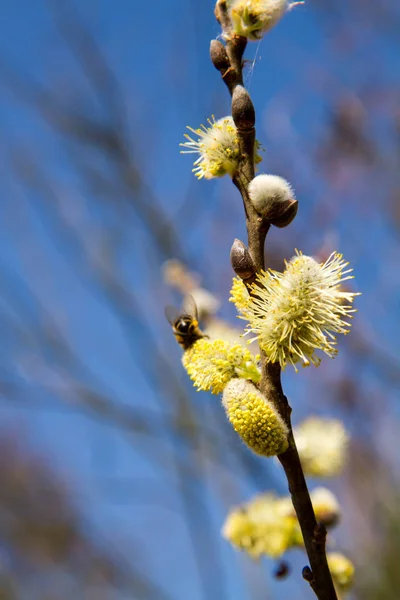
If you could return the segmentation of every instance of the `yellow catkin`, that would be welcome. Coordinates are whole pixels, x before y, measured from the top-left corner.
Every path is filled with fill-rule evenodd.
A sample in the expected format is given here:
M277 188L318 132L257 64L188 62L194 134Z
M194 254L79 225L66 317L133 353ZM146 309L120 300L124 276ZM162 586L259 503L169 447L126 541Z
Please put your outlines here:
M348 446L348 435L343 424L340 420L327 418L313 417L308 418L300 424L294 428L294 436L303 468L306 475L317 477L333 477L339 475L343 469L346 458Z
M248 502L233 508L229 511L222 529L222 534L234 547L247 553L253 558L257 559L264 555L275 559L281 557L287 550L297 547L305 547L299 523L296 516L290 496L277 496L272 492L257 495ZM337 553L331 553L331 569L338 589L346 589L346 585L350 584L354 570L349 560ZM317 488L311 493L311 497L317 518L322 515L317 510L329 507L339 512L337 501L328 489ZM325 501L325 507L320 503ZM331 521L330 526L335 524Z
M250 296L246 287L242 279L238 277L233 278L232 286L230 292L230 296L229 301L235 304L236 308L241 315L245 316L248 305L249 304Z
M215 394L221 394L228 382L233 378L241 377L257 382L260 378L260 372L257 366L257 361L258 357L254 357L249 350L245 348L240 344L231 344L221 339L213 340L204 338L199 340L188 350L183 354L182 362L187 372L198 390L210 391Z
M233 26L234 33L254 41L261 39L263 35L279 22L286 12L296 5L304 3L302 2L295 2L291 3L287 0L229 0L230 14Z
M251 382L237 378L231 380L225 387L222 401L228 418L234 429L245 443L257 454L265 456L273 456L284 452L288 446L287 436L288 432L285 424L275 408Z
M240 156L239 144L239 140L236 127L231 116L227 116L217 120L213 116L208 121L208 127L202 125L197 130L188 126L189 131L198 139L194 139L189 134L185 134L186 142L179 144L185 149L180 152L186 155L190 153L199 155L195 161L193 171L198 179L210 179L223 176L227 174L233 176L237 168ZM261 158L257 152L261 147L257 140L254 147L254 159L256 163L260 162Z
M264 555L276 559L283 555L288 549L297 545L299 530L297 519L287 512L285 504L282 500L271 493L266 493L257 496L249 502L239 507L233 508L229 513L225 521L222 531L223 536L236 548L244 551L253 558L257 559Z
M328 565L335 585L340 593L346 592L350 590L353 584L355 568L352 562L342 554L338 552L332 552L327 554Z
M315 350L321 350L331 357L337 354L335 333L347 334L351 323L344 319L350 319L354 310L351 305L357 293L343 291L341 284L352 277L348 275L352 269L346 269L348 263L344 262L341 255L334 252L325 263L320 264L311 257L299 253L287 264L284 272L269 271L260 273L246 309L246 316L249 322L247 331L255 334L260 347L265 352L269 362L279 363L283 369L288 363L293 365L297 372L296 363L301 362L307 367L312 363L317 366L321 359L315 355Z

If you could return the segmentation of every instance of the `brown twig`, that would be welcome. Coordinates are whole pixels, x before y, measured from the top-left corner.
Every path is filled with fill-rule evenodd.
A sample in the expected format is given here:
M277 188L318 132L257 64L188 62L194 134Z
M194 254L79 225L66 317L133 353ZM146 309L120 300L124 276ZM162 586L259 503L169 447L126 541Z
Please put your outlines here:
M254 275L264 269L264 246L270 223L264 221L253 207L247 192L248 183L254 178L254 149L255 137L254 118L252 123L246 120L243 110L238 116L236 92L239 88L242 101L246 94L248 114L254 114L249 94L236 86L243 86L243 64L242 60L247 40L232 34L226 0L217 0L215 14L221 25L226 43L224 54L222 42L213 41L211 48L211 56L214 66L218 69L232 96L232 113L237 127L241 156L237 172L233 178L233 182L242 196L245 212L248 237L248 250L254 266ZM283 392L281 384L281 369L279 364L269 363L265 355L261 351L262 377L260 384L261 391L274 402L289 428L289 448L279 458L286 475L293 504L299 521L310 566L303 569L303 576L308 582L319 600L338 600L327 562L325 547L326 531L324 527L317 523L292 431L291 422L291 409ZM249 278L254 281L254 276Z

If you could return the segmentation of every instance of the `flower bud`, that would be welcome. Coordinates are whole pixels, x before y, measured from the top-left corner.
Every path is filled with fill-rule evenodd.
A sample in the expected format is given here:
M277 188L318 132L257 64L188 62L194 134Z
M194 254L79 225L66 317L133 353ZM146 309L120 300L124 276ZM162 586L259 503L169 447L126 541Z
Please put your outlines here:
M277 579L281 580L287 577L290 573L290 567L287 561L281 560L276 566L276 567L273 573L273 576Z
M340 507L338 501L334 495L329 489L322 487L317 487L310 494L315 514L317 521L323 524L327 527L332 527L337 524L340 517Z
M349 559L339 552L332 552L327 554L328 565L331 572L332 578L335 585L340 593L346 592L352 587L355 569L353 564Z
M253 261L247 247L243 242L238 239L235 239L230 252L230 258L232 267L236 274L242 279L248 279L254 275L256 271Z
M236 378L229 381L224 389L222 401L228 418L234 429L249 448L257 454L265 456L273 456L284 452L288 447L288 430L283 420L271 402L258 390L254 384L247 380Z
M312 582L314 578L313 575L313 574L309 566L307 565L303 567L302 572L302 576L306 582Z
M324 487L318 487L311 491L310 496L317 521L322 524L325 528L332 527L336 525L340 517L340 508L338 500L330 490ZM296 519L296 513L289 497L281 500L282 504L282 510L289 516Z
M281 228L289 225L296 215L298 208L298 202L295 198L293 189L286 180L276 175L260 174L251 181L248 187L248 192L252 203L257 212L273 225Z
M224 45L219 40L213 39L215 40L211 40L210 47L210 57L213 64L215 68L221 72L227 70L230 66L230 62Z
M249 94L243 86L237 85L234 89L232 96L232 116L236 127L240 130L251 130L255 124L255 109Z

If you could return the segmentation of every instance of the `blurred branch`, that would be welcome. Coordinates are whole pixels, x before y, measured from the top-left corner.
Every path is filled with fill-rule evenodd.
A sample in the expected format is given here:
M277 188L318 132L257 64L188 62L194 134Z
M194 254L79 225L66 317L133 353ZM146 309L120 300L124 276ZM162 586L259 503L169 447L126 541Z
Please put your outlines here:
M9 433L0 437L0 474L3 484L0 491L0 510L2 517L2 549L7 558L2 565L2 584L7 584L6 589L15 591L16 597L20 597L24 586L30 581L32 597L37 589L39 597L48 597L54 592L53 585L57 581L57 598L68 598L69 582L48 575L60 568L69 573L78 589L85 595L93 585L101 584L107 599L112 597L112 590L120 590L140 598L169 597L165 591L158 588L126 560L110 551L110 543L106 549L90 535L88 524L78 512L71 499L69 490L44 461L31 454L25 444ZM22 573L23 577L16 578L16 573Z
M65 139L86 146L88 150L99 150L105 152L109 161L115 170L115 182L109 187L113 202L118 198L126 199L153 236L154 247L159 249L163 259L173 257L184 257L179 238L174 227L168 218L153 192L143 179L139 169L135 165L135 160L125 135L129 129L127 124L116 126L113 118L109 119L107 114L102 120L94 118L91 114L80 112L66 105L65 101L58 99L55 92L50 91L27 75L21 76L3 58L1 65L4 77L12 91L26 104L37 112L55 131L64 135ZM84 178L95 183L102 177L101 171L87 169L86 165L78 163L77 167ZM33 165L25 161L18 166L21 171L31 169ZM77 45L78 54L83 50ZM109 87L109 83L104 83L105 88ZM98 62L102 62L101 53ZM84 57L80 56L83 62Z
M200 572L206 598L217 585L222 589L223 579L216 575L211 581L207 578L211 567L218 573L217 548L210 554L210 541L215 535L205 511L197 505L205 491L198 485L201 477L200 464L194 469L192 449L200 448L200 440L205 438L206 432L198 429L196 420L185 393L176 376L172 377L169 361L159 348L159 344L150 327L146 325L146 318L132 291L128 291L112 254L103 257L96 255L95 248L89 248L83 244L84 236L78 231L68 225L57 210L57 194L52 185L36 165L33 171L31 163L29 171L23 170L24 183L33 190L36 197L46 198L46 217L53 216L53 230L59 231L58 242L64 238L77 256L84 256L91 268L89 274L100 296L104 297L120 324L129 348L135 358L154 383L159 394L160 400L169 397L173 409L173 416L168 423L164 417L164 432L169 435L172 426L173 436L179 435L189 452L187 460L190 467L184 465L181 454L172 446L176 472L181 492L187 494L187 482L192 481L191 486L196 488L196 501L182 496L183 508ZM93 409L93 400L99 409L99 393L88 390L82 395L82 387L79 396L84 406ZM197 530L200 527L209 552L205 553L199 549ZM141 340L140 353L137 343L137 339ZM120 422L126 427L122 414ZM81 259L79 263L80 270L84 265ZM55 332L54 327L50 327L48 331ZM107 414L110 415L110 410L107 406ZM88 249L91 255L86 257ZM162 452L159 458L164 456Z

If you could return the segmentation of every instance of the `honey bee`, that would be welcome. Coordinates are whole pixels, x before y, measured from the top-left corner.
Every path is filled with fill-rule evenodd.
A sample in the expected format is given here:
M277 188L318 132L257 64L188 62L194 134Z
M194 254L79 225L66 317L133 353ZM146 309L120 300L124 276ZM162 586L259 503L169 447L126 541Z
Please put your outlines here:
M197 307L192 296L187 296L185 299L181 310L171 306L166 307L165 312L167 319L172 327L175 336L177 341L186 352L197 340L207 337L199 328Z

